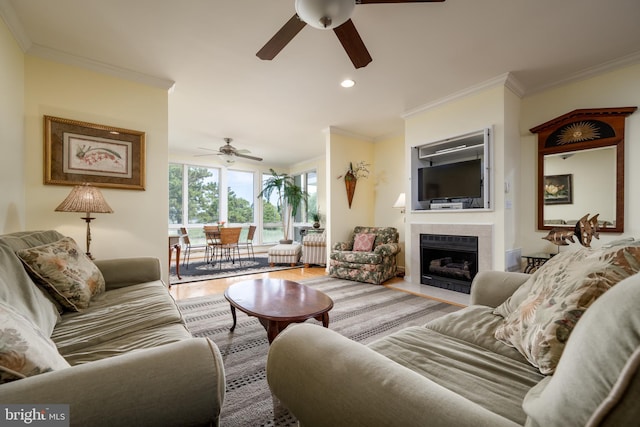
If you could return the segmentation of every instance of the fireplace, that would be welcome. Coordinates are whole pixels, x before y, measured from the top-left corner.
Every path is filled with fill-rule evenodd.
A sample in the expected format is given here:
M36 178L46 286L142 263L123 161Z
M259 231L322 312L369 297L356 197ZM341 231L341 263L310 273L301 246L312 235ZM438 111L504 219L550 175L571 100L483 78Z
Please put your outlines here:
M470 293L471 283L478 270L478 236L427 234L420 234L420 283L463 293Z

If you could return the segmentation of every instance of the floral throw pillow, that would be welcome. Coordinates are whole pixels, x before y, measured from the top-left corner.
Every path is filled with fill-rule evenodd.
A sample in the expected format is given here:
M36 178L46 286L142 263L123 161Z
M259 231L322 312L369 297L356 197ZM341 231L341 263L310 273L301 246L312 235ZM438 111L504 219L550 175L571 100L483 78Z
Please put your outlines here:
M353 248L353 251L362 252L369 252L372 250L376 236L375 234L369 233L360 233L355 236Z
M26 318L6 304L0 302L0 384L54 370L66 368L70 366L58 352L54 343Z
M105 291L105 282L101 272L93 262L82 252L73 239L66 237L56 242L18 251L17 254L35 281L49 292L55 300L61 304L64 308L73 311L79 311L88 307L92 297Z
M575 325L589 306L606 291L622 280L640 271L640 245L633 244L593 250L585 248L567 254L559 259L548 262L537 271L528 294L516 308L495 331L495 338L515 348L544 375L553 374L562 354L565 345Z

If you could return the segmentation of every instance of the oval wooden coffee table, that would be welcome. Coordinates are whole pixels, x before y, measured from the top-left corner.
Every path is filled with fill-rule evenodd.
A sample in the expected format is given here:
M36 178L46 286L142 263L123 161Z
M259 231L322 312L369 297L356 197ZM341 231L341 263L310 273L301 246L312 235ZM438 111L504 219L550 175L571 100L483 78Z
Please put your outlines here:
M224 296L230 303L233 320L233 325L229 331L234 331L237 322L236 315L236 308L250 316L256 316L267 332L269 343L287 326L292 323L299 323L311 318L322 321L324 327L328 327L329 321L329 312L333 306L333 300L325 294L312 288L290 280L268 279L257 279L245 281L230 285L224 292Z

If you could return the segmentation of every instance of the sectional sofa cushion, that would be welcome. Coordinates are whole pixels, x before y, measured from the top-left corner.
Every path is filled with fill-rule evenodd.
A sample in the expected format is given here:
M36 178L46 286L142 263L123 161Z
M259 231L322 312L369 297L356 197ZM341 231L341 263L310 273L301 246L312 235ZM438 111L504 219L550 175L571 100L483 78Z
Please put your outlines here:
M15 252L19 250L56 241L64 237L59 232L51 231L41 231L19 232L6 235L0 237L0 262L3 272L0 276L0 301L5 302L28 319L46 335L50 336L56 324L61 319L56 307L45 292L36 285L25 269Z
M58 352L54 343L25 317L5 303L0 302L0 384L58 369L63 369L70 366Z
M160 282L154 281L111 290L94 298L88 309L81 312L70 312L63 315L51 337L62 355L66 357L72 353L87 352L87 349L109 343L140 331L144 331L158 326L174 324L184 325L184 322L175 302L166 289L164 285L159 286ZM184 336L189 337L189 333Z
M498 323L488 307L475 306L467 308L440 318L423 326L409 327L369 344L370 348L390 359L466 399L521 425L526 422L526 415L522 409L521 403L527 392L543 378L537 369L529 364L519 353L492 338L493 330ZM464 321L464 326L456 324L460 320Z
M637 425L640 414L638 379L640 371L640 275L636 274L614 286L589 308L576 326L560 360L557 372L533 387L524 399L523 408L529 417L530 427L542 426L549 427L573 425L586 426L624 426Z
M510 313L496 330L495 337L506 344L514 347L545 375L553 373L562 354L565 345L575 325L587 308L605 292L617 283L640 270L640 246L632 244L603 248L595 250L584 248L555 257L540 268L535 277L526 284L530 285L529 292L515 310Z
M68 310L79 311L87 308L92 297L105 291L105 282L101 272L91 260L83 253L74 240L68 237L64 237L58 241L43 245L17 251L17 254L35 281L48 291L58 303Z

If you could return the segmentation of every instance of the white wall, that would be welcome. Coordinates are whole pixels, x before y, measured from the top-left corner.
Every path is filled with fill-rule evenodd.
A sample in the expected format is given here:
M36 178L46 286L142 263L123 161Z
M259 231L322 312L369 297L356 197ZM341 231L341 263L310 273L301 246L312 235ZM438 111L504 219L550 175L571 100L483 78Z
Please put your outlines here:
M536 208L537 158L537 136L530 133L529 129L576 109L640 106L640 64L626 67L594 77L566 85L524 98L522 102L522 113L520 122L521 142L521 160L522 166L520 187L523 222L520 238L524 253L557 251L557 247L542 239L548 232L537 230ZM638 186L640 182L640 112L636 112L626 118L625 139L625 229L624 234L614 233L600 233L600 241L595 241L594 246L625 236L640 237L640 192ZM571 245L565 249L570 250L577 246Z
M102 193L113 210L114 214L97 214L91 225L93 239L90 251L98 259L140 256L153 256L161 259L165 280L167 276L168 264L167 220L168 216L168 95L166 90L160 89L33 57L26 55L25 60L25 160L23 165L26 176L26 229L55 229L72 237L84 248L85 222L80 219L81 214L53 212L55 208L70 192L71 186L43 185L43 116L48 115L146 132L146 191L103 189Z
M24 161L24 121L23 117L24 103L24 56L4 22L0 19L0 95L0 149L0 181L2 188L0 195L0 234L25 230L25 175L23 167Z

